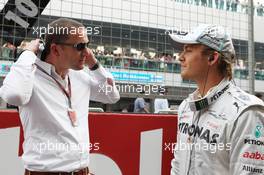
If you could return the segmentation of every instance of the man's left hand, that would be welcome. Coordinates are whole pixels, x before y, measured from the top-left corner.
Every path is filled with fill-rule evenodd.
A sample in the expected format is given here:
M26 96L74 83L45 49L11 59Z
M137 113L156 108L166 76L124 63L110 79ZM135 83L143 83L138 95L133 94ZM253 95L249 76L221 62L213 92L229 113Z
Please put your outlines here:
M91 49L87 48L87 54L85 62L85 66L86 65L90 68L92 68L97 62L97 61Z

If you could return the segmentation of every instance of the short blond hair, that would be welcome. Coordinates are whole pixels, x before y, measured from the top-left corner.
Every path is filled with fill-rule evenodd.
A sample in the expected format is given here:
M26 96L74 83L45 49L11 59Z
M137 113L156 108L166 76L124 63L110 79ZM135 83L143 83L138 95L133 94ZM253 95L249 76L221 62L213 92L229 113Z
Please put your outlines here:
M234 58L227 58L222 54L215 50L206 46L204 46L204 50L202 51L202 55L209 56L213 55L213 52L218 52L219 54L218 64L217 68L218 66L218 71L223 75L230 80L233 78L233 73L232 68L233 70L233 65L232 61L229 60L234 60Z

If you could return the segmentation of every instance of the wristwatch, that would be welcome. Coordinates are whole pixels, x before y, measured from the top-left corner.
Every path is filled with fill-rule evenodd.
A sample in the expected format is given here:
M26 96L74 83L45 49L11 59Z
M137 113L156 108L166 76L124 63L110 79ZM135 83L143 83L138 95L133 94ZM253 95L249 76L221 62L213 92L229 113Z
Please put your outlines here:
M99 62L98 61L92 66L94 67L88 68L92 71L97 70L99 67Z

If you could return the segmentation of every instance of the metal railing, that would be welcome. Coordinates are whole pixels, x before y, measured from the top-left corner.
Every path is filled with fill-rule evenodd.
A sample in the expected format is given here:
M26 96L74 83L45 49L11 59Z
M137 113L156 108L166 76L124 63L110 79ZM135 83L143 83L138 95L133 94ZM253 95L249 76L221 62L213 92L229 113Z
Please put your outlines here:
M103 66L108 68L125 69L134 70L149 71L158 72L175 73L179 73L181 72L180 63L176 62L170 62L154 60L146 59L148 60L129 58L131 57L125 57L105 56L96 56L96 57ZM7 48L1 47L0 50L0 60L3 60L14 61L14 50ZM234 77L240 79L247 79L249 78L249 74L248 69L244 69L236 68L234 70ZM255 70L255 79L258 80L264 80L264 70ZM7 73L6 72L7 68L4 64L0 65L0 73L3 72Z
M175 62L170 62L153 60L147 59L148 60L139 59L135 59L128 57L123 57L103 56L96 56L96 57L100 62L103 65L108 68L118 68L134 70L151 71L160 72L179 73L180 73L180 64Z

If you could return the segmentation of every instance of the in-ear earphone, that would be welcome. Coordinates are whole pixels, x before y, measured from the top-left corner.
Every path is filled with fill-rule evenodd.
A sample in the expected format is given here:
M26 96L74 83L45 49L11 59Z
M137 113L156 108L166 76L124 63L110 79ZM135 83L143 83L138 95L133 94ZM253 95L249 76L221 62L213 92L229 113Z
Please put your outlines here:
M210 62L214 60L214 55L210 55L208 58L208 62L209 60Z

